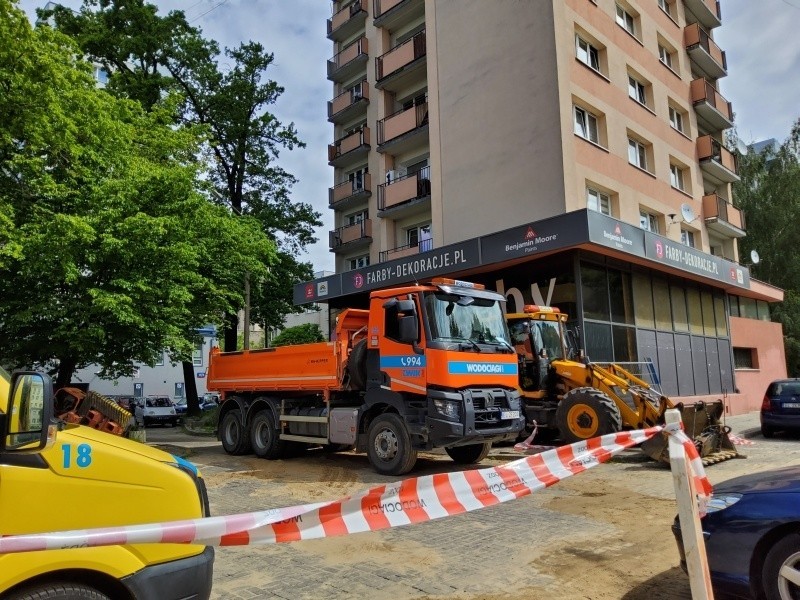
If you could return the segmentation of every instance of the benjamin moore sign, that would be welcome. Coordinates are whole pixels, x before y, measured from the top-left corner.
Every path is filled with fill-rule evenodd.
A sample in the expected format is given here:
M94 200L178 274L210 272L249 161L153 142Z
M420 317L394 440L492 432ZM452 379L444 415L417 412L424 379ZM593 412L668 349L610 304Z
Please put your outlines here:
M589 241L639 256L644 256L644 231L630 224L624 223L595 211L588 211L587 215L589 226Z
M509 229L480 238L481 248L481 260L482 264L499 262L520 257L531 256L545 252L564 248L576 245L586 241L587 235L587 224L584 212L576 212Z

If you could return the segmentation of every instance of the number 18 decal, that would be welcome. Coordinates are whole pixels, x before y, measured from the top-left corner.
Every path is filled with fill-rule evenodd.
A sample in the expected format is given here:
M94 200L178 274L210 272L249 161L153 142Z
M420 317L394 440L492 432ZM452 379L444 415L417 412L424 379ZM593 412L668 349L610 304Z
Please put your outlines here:
M90 445L85 443L77 446L77 452L73 462L72 444L62 444L63 460L63 468L68 469L72 467L74 462L75 465L80 468L85 468L91 465L92 460L91 453L92 449Z

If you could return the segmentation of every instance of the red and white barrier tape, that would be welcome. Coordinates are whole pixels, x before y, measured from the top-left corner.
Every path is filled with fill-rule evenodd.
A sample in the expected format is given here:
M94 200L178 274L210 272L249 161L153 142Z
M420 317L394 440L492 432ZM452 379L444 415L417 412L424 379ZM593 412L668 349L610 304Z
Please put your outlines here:
M278 543L337 536L414 524L472 511L523 497L604 462L623 451L667 430L660 426L647 429L606 435L522 458L497 467L423 476L372 488L358 494L334 501L220 517L212 517L172 522L39 534L0 537L0 553L124 544L159 543L186 543L220 546ZM692 467L702 509L711 489L695 446L680 429L672 429L668 432L681 438Z

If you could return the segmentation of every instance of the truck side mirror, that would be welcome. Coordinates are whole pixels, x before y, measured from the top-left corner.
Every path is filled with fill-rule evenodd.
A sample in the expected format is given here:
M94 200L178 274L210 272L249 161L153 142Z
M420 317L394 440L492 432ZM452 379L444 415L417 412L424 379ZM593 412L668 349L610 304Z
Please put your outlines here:
M36 453L46 448L55 434L55 423L51 423L53 414L53 390L51 378L43 373L29 372L17 372L12 375L7 414L0 415L0 451L7 452L11 451L19 453Z
M418 319L416 314L404 316L398 317L399 323L399 338L402 343L412 343L417 341L418 337Z

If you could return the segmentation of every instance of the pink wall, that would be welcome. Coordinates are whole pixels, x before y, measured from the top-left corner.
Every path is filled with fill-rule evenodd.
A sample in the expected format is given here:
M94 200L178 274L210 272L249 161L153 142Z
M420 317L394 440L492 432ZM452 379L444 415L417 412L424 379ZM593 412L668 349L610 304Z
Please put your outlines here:
M734 317L730 317L731 336L733 348L754 348L757 362L752 369L736 369L735 374L736 384L742 397L741 404L733 414L747 412L759 409L768 383L776 379L785 378L787 374L782 328L781 324L764 321Z

